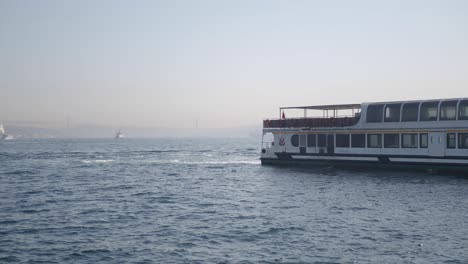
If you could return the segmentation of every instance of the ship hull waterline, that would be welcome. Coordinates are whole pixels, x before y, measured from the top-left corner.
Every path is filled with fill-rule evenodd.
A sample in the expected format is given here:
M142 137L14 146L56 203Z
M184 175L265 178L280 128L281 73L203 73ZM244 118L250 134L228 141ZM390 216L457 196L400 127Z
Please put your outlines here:
M423 172L446 173L453 173L462 174L468 176L468 164L460 163L453 163L449 161L441 163L414 161L392 161L388 159L384 161L357 160L332 160L325 157L322 159L305 159L283 158L260 158L262 165L273 166L291 167L314 168L328 167L345 168L349 168L363 170L371 169L374 170L386 170L415 171Z

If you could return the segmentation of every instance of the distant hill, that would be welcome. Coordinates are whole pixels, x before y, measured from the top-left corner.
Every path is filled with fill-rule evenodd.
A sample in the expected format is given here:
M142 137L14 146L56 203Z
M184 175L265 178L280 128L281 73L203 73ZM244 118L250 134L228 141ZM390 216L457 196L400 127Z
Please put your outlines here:
M16 138L49 138L60 137L60 131L55 129L45 128L36 127L18 126L8 126L6 123L5 127L7 134L13 135Z
M11 126L4 124L8 134L12 134L16 138L112 138L119 129L126 134L126 138L142 138L165 137L257 137L261 138L261 126L249 126L222 128L169 128L147 127L109 127L88 125L78 126L67 128L48 128L28 126Z

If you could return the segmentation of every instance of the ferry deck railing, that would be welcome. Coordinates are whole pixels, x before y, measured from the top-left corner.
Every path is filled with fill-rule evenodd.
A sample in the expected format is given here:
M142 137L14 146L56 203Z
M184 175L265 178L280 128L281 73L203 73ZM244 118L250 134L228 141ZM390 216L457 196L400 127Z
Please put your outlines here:
M266 128L308 128L331 127L343 127L352 126L356 124L359 120L359 116L355 116L349 117L332 117L326 118L328 117L298 118L276 119L267 119L263 121L263 127Z

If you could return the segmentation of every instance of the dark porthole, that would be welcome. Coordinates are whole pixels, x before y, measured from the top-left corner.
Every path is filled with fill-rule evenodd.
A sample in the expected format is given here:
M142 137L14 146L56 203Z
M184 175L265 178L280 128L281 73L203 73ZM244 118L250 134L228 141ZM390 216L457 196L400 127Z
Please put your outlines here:
M291 142L292 146L297 147L299 146L299 136L297 135L292 135L291 138Z

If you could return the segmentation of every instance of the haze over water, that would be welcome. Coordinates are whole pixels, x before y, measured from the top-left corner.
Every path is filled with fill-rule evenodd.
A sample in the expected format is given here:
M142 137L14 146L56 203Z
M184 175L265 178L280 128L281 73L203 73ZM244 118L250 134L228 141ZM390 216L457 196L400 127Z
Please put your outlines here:
M369 0L347 1L219 1L215 0L183 1L46 1L0 1L0 95L0 121L8 126L36 126L50 128L71 128L75 131L82 131L82 137L102 137L106 134L89 133L81 127L104 127L112 131L122 128L195 128L212 128L257 126L263 118L278 117L278 106L356 103L382 101L465 97L468 84L468 2L460 0L373 1ZM132 133L136 137L148 136L142 130Z
M25 263L309 263L467 263L468 231L466 227L468 200L468 178L454 175L432 175L411 172L351 171L332 168L299 169L262 166L258 163L259 145L257 140L243 139L129 139L123 140L23 140L4 142L0 148L0 262Z

